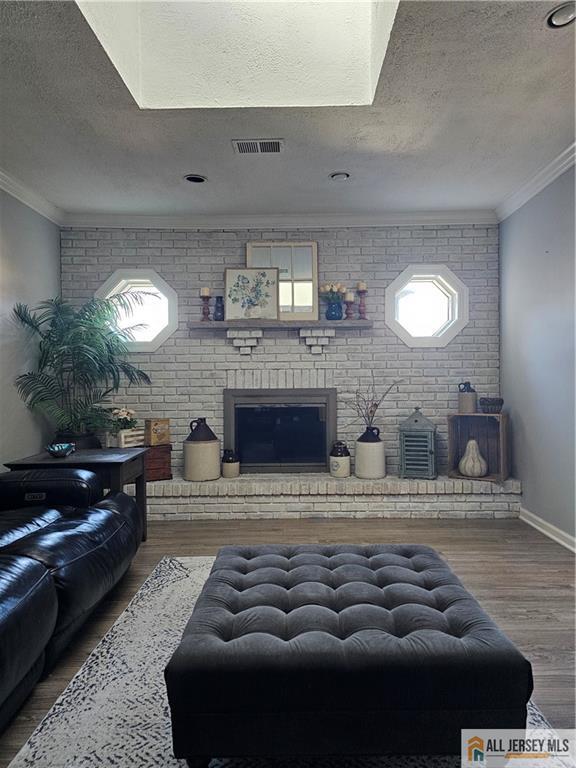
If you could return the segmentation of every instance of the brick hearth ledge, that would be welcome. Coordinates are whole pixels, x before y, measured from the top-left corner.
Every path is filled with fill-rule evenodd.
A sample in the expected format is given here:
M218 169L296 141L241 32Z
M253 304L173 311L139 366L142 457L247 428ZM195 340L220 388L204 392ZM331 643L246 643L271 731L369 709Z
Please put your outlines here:
M381 480L361 480L354 477L339 480L324 474L270 475L244 475L232 480L221 479L207 482L190 482L177 478L171 481L156 481L148 484L150 518L178 520L296 518L514 518L519 516L521 497L521 482L512 478L501 484L478 480L464 480L441 477L435 480L411 480L390 476Z

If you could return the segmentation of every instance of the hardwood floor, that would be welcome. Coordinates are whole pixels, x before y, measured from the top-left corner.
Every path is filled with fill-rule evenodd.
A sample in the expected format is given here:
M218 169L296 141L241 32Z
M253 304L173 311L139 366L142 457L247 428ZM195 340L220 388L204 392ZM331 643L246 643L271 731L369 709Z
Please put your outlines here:
M221 545L233 543L334 543L389 543L402 542L427 544L439 550L462 580L496 621L532 662L535 678L534 699L554 726L567 728L574 727L575 711L574 638L574 555L518 520L469 520L463 521L419 520L264 520L240 522L152 522L149 527L149 539L141 548L127 576L100 606L76 638L51 675L38 685L28 701L0 740L0 768L4 768L29 736L100 639L106 632L159 560L165 555L213 555Z

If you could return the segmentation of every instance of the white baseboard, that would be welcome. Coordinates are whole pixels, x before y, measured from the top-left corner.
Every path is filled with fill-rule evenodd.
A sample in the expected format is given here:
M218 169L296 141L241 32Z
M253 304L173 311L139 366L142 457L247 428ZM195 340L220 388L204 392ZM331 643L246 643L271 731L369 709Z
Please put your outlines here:
M520 510L520 519L536 529L551 539L565 547L571 551L576 553L576 538L531 512L521 507Z

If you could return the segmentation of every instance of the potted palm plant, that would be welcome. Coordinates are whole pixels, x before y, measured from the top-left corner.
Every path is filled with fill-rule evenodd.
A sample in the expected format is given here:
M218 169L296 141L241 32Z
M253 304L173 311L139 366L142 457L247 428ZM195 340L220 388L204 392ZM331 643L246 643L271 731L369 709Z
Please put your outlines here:
M151 384L149 376L127 360L129 352L128 346L138 326L120 328L121 318L131 314L135 305L142 303L143 295L137 292L117 293L106 299L93 298L77 309L60 298L45 300L32 310L24 304L17 304L14 310L14 318L38 340L39 352L36 370L17 376L16 386L21 397L30 409L40 412L51 422L56 430L55 442L74 442L77 448L90 448L101 447L95 432L106 430L110 424L109 397L120 389L121 384Z

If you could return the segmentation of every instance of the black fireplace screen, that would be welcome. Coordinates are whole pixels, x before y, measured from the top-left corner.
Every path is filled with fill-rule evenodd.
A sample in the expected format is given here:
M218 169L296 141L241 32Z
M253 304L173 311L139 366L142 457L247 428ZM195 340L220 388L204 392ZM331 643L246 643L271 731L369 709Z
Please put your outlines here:
M243 472L271 472L326 471L328 454L335 434L336 403L334 390L225 390L225 446L234 449L238 454Z
M236 405L236 447L241 463L250 464L300 464L305 463L324 464L326 453L326 407L322 405L283 405L264 406Z

